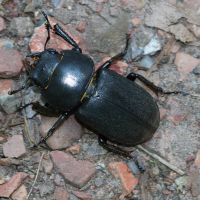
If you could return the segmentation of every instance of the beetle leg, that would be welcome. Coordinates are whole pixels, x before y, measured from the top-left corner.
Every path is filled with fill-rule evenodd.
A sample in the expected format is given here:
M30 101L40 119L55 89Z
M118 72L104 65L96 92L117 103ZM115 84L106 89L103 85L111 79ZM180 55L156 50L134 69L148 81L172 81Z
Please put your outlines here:
M37 112L36 114L40 113L41 114L49 117L58 116L59 114L57 110L54 110L50 108L45 107L47 106L42 106L38 101L36 102L32 102L28 103L23 106L18 107L17 110L18 111L20 111L30 105L32 105L32 109Z
M42 12L47 21L46 20L45 26L47 30L48 35L44 46L44 51L46 48L46 46L47 44L50 39L50 29L52 29L52 28L48 19L47 15L43 12Z
M129 74L125 77L132 81L135 81L136 77L138 79L148 87L152 90L156 92L159 92L163 94L172 94L172 93L176 94L180 93L184 95L186 95L190 94L183 91L171 91L167 92L163 91L164 90L160 87L158 87L151 82L147 79L141 75L139 74L131 73Z
M100 134L99 135L99 144L103 147L109 151L111 151L117 154L119 154L126 157L133 159L134 158L130 155L131 154L127 152L118 147L115 146L111 144L108 144L107 141L108 141L106 137Z
M134 161L141 172L145 171L143 167L141 166L140 165L137 160L137 158L136 160L133 156L132 157L130 153L125 151L122 149L111 144L108 144L107 142L107 138L104 136L100 134L99 135L99 144L109 151L113 152L120 155L124 156L133 160Z
M58 127L59 126L70 116L71 112L70 111L65 113L64 113L57 121L53 126L48 132L46 137L41 140L36 144L32 147L36 147L40 144L48 139Z
M126 45L124 51L116 55L107 61L102 65L99 67L97 71L98 71L102 69L110 67L112 63L122 58L126 55L128 48L128 47L130 36L129 34L126 34Z
M13 90L8 92L9 96L10 95L14 94L24 89L27 83L30 79L29 77L23 84L21 88L17 90Z
M74 47L73 50L77 51L81 53L82 53L82 50L81 49L77 44L64 30L57 24L55 24L53 29L55 34L59 35L61 37L71 45Z

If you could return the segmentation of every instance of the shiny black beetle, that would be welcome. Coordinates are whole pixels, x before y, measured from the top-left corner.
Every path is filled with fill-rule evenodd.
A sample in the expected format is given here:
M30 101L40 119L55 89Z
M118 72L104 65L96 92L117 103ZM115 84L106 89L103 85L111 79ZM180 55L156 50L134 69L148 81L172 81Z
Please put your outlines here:
M35 147L52 135L56 128L74 112L77 118L90 127L98 132L99 136L99 141L102 146L109 150L127 157L132 158L130 154L121 149L116 147L106 141L110 141L128 146L133 146L144 142L151 138L155 132L159 124L160 118L158 106L150 94L145 90L133 81L137 78L152 90L165 94L176 93L180 93L179 91L171 92L164 92L162 88L158 87L139 74L130 73L126 78L108 69L113 62L121 58L127 53L129 37L127 34L125 50L104 63L98 70L94 71L94 62L87 56L82 54L81 50L73 39L56 24L52 29L46 14L43 13L47 21L45 25L48 31L48 35L43 52L28 54L26 60L27 69L30 75L28 79L19 90L9 92L9 94L13 94L25 88L26 83L30 78L41 90L41 94L51 107L42 106L36 101L19 108L22 109L29 105L40 113L45 114L51 113L56 109L62 111L62 115L49 131L47 136L34 146ZM50 29L74 47L72 50L64 50L59 53L52 49L46 49L46 45L50 38ZM27 58L34 58L34 63L30 64Z

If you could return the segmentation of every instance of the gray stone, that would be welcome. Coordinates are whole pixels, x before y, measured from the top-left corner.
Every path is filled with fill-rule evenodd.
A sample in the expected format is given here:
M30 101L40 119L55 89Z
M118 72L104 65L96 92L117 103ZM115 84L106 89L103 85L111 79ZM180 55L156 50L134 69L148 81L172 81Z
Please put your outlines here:
M199 75L200 73L200 66L197 66L193 71L193 72L195 75Z
M118 53L122 51L125 44L125 35L128 31L129 27L129 23L128 17L129 19L129 14L121 11L118 16L117 18L109 18L109 22L97 15L92 15L90 20L88 21L87 28L85 32L86 35L85 40L85 45L87 49L90 53L98 52L107 53L113 52L117 54Z
M18 35L22 37L31 36L33 32L34 26L34 25L30 18L28 17L17 17L12 19L10 24L10 28L16 31Z
M24 98L25 104L27 104L31 102L34 102L39 101L41 105L44 105L44 101L41 99L41 95L40 90L37 86L31 86L33 87L28 87L30 88L26 89ZM29 119L33 117L36 113L32 108L32 106L29 106L25 108L26 113L26 117Z
M70 200L80 200L78 198L73 195L70 195Z
M69 10L64 8L58 8L54 10L55 11L50 14L54 17L56 18L54 19L56 19L64 24L69 24L70 22L71 15Z
M66 148L70 146L72 142L76 141L81 138L82 134L82 128L80 124L75 120L74 115L72 115L57 129L56 129L54 133L51 137L47 139L46 143L50 148L54 150L57 149L62 149ZM58 119L58 117L48 117L42 116L42 123L40 127L41 130L41 134L44 138L47 134L47 133L52 127Z
M111 16L113 17L117 17L119 14L119 13L118 9L117 9L113 7L112 6L109 10Z
M0 42L1 43L2 41L2 48L5 49L13 49L14 47L14 40L6 39L2 39Z
M98 141L96 140L95 140L88 150L87 153L90 155L103 155L107 153L107 149L106 151L102 146L100 146Z
M144 48L144 55L146 55L151 54L151 55L156 53L158 51L162 49L162 46L157 34L149 41L149 42Z
M17 158L25 154L26 152L26 150L24 142L22 135L14 135L13 137L9 139L6 143L3 144L2 149L3 147L3 152L6 158L7 157L13 158L13 157Z
M92 177L96 171L97 170L93 167L91 168L92 163L87 161L83 161L81 160L77 161L76 159L69 155L61 151L52 151L50 154L52 158L53 163L57 166L64 177L66 181L66 182L75 187L82 188Z
M16 101L15 97L10 95L3 95L5 96L1 96L0 99L0 105L3 110L8 114L14 113L16 110L16 106L17 108L18 101Z
M143 68L149 69L152 65L154 61L152 60L154 59L150 59L152 58L148 56L144 56L140 62L139 65L141 67L145 67ZM154 70L154 71L157 70L157 66Z
M50 179L47 179L46 182L39 186L40 196L42 197L46 195L46 194L50 194L53 193L55 187L53 183Z
M90 146L86 143L83 143L82 148L83 151L87 151L89 147Z
M153 55L158 51L162 49L162 45L160 40L159 39L157 34L155 34L153 38L150 39L146 34L143 34L143 36L136 36L134 37L129 45L129 46L126 56L125 54L125 59L129 62L136 60L137 60L141 57L145 55ZM142 43L140 42L142 38L144 38L145 42L143 41Z
M25 8L24 12L26 13L30 12L34 13L35 9L34 3L32 2L28 4Z
M95 185L98 187L100 187L103 183L103 179L99 178L98 177L95 181Z
M134 161L130 161L128 162L127 163L128 168L129 167L133 174L141 174L140 170L139 169Z

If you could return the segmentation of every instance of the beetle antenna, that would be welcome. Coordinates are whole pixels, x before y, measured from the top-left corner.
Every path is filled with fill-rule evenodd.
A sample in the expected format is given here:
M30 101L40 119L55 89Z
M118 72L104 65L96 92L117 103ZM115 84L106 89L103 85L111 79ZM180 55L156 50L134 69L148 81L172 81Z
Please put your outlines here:
M26 85L30 78L30 76L23 84L21 88L17 90L13 90L8 92L9 96L10 95L14 94L24 89Z
M47 30L48 35L44 46L44 50L46 50L46 46L48 42L50 39L50 29L52 29L52 26L51 26L47 16L46 13L45 13L42 11L43 14L47 21L46 20L45 27Z

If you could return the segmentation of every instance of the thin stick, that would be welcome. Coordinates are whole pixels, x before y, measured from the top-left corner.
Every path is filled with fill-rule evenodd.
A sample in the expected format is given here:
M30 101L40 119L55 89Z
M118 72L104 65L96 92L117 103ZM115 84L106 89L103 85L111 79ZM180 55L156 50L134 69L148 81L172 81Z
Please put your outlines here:
M156 159L162 163L163 164L170 168L172 170L181 175L184 175L185 173L185 172L174 166L157 155L150 152L144 148L140 145L135 146L140 150L144 151L145 153Z
M31 140L30 131L29 133L28 123L26 117L25 111L23 108L22 111L24 119L24 126L25 132L29 141L31 147L33 147L33 144L35 144L35 142ZM22 102L22 106L24 106L24 98L23 93L21 90Z
M27 200L28 200L29 197L32 191L37 179L39 172L41 164L44 154L44 152L43 152L41 157L40 160L38 167L36 176L34 182L28 195L26 199Z
M171 49L176 41L174 38L174 36L171 36L168 42L164 47L162 51L161 51L159 55L155 60L151 67L150 68L147 72L145 76L145 77L149 76L160 61L164 55L168 55L170 53Z

